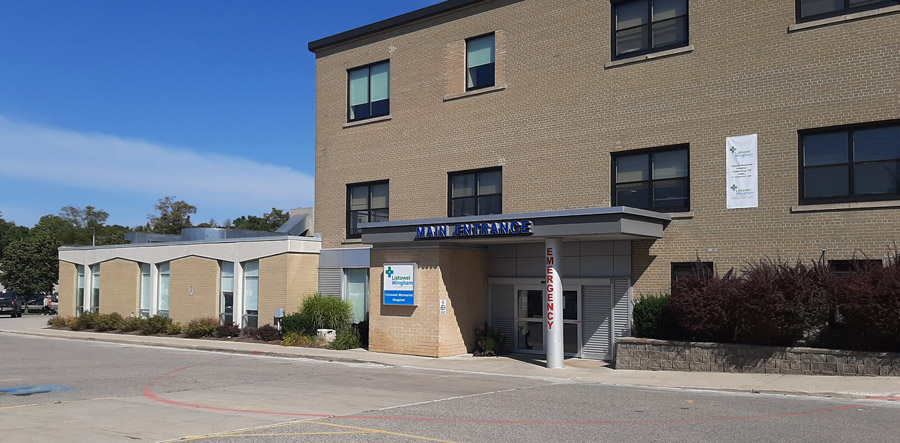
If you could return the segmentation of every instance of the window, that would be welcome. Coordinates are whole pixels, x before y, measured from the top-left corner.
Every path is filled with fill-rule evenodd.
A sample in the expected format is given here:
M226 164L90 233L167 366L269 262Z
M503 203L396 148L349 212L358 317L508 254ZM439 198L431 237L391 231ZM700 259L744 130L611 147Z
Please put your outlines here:
M220 325L229 325L233 324L233 311L234 271L234 263L222 261L220 267L220 272L221 276L220 285Z
M797 0L796 5L797 22L803 22L853 13L889 6L900 4L899 0Z
M671 262L671 282L673 285L682 278L692 275L698 272L701 272L708 275L714 275L714 266L713 262L703 262L695 261L693 262Z
M158 284L157 315L161 317L169 317L170 267L170 263L163 263L158 266Z
M348 211L347 228L347 238L361 238L361 232L358 227L360 223L389 221L389 187L387 181L376 182L363 184L348 185L347 198Z
M502 172L500 168L493 168L475 171L468 171L449 174L449 193L448 216L453 217L498 214L502 213Z
M92 273L91 299L91 303L90 307L92 312L99 312L100 292L100 263L91 267Z
M828 260L828 265L838 276L850 274L857 270L863 270L871 267L882 268L884 263L880 260L866 259L861 259L857 260Z
M672 147L659 148L653 150L615 154L613 158L615 175L614 180L613 206L624 206L668 212L690 211L689 188L689 153L686 145Z
M152 295L151 292L151 265L143 262L140 266L141 275L140 282L140 297L139 316L142 318L149 318L150 314L150 309Z
M467 90L473 90L487 87L494 86L495 82L495 37L493 33L489 35L474 38L466 40L466 68Z
M688 9L687 0L627 0L613 2L613 48L614 58L630 57L688 45Z
M800 132L800 201L805 204L860 201L893 200L900 198L898 191L900 156L900 124L895 122L891 125L880 124L837 130L831 129Z
M357 323L368 320L368 286L369 268L343 268L344 278L343 299L350 302L352 307L352 322Z
M243 327L258 327L258 313L259 291L259 261L244 262L244 285L243 289L244 295L244 306Z
M376 64L354 69L348 71L349 82L348 121L356 121L381 116L388 115L390 111L389 100L389 62L382 62Z
M76 316L80 316L84 310L84 301L85 279L85 267L82 265L76 265L77 271L77 278L76 301Z

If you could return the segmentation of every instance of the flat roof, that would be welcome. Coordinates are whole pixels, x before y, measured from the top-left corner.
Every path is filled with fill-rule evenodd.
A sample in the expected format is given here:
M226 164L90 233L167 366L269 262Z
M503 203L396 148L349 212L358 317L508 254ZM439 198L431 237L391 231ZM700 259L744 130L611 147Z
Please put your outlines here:
M323 48L399 26L477 3L483 2L488 0L449 0L437 4L370 24L324 38L313 41L308 44L308 50L314 53Z

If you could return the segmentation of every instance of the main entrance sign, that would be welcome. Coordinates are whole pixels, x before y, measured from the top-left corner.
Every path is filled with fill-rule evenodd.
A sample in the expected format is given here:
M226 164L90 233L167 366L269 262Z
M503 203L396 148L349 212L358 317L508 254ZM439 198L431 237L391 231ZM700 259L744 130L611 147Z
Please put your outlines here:
M532 235L534 225L531 220L517 220L513 221L490 222L480 223L469 223L449 225L425 225L416 227L416 239L481 237L492 236L525 235Z
M415 306L415 281L417 264L413 263L395 263L391 264L385 263L383 277L383 305Z

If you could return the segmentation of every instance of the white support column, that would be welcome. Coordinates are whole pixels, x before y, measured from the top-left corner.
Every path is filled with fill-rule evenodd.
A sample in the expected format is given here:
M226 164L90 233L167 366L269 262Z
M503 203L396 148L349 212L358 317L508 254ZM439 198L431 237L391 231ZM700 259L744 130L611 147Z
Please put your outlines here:
M91 312L91 310L93 307L93 299L92 295L93 289L93 266L99 266L99 263L93 265L84 265L85 276L84 279L84 288L83 309L83 313Z
M243 324L244 304L244 277L243 264L235 256L234 267L234 277L233 300L233 318L234 324L238 325L242 328L247 326Z
M548 368L555 369L564 367L563 320L562 312L563 296L563 286L560 275L562 251L560 238L547 238L545 242L545 255L546 281L544 314L545 312L545 338Z
M158 311L159 291L159 271L158 269L159 263L152 263L150 266L151 293L150 310L149 315L153 316L157 315Z

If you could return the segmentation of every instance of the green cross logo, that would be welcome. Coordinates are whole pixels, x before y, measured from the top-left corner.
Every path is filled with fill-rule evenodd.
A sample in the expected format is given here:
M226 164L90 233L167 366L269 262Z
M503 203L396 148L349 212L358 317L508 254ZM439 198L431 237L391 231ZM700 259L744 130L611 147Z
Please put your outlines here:
M390 266L389 266L386 272L384 273L390 277L392 276L394 272Z

